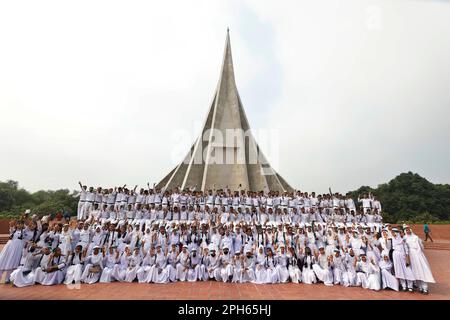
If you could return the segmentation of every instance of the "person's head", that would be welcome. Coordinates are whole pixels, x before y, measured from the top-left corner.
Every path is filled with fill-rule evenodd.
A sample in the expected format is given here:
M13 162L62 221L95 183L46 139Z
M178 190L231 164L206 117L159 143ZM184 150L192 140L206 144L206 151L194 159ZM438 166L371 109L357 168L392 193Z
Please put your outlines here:
M215 257L216 253L215 249L211 249L210 251L210 255L213 257Z
M310 247L305 247L305 255L311 255L311 251Z
M350 248L349 250L349 254L352 258L354 256L354 252L352 248Z
M77 245L75 248L75 253L81 253L82 249L82 246L81 245Z
M364 253L360 255L360 257L361 261L366 262L367 260L367 258L365 254Z
M95 255L99 254L100 250L100 247L99 246L95 246L93 249L93 251L94 255Z
M224 247L223 250L223 252L226 256L229 252L229 248L228 247Z
M187 246L185 245L183 245L182 250L183 253L187 253Z
M383 259L385 262L389 262L390 261L389 256L385 254L384 256L383 254Z
M396 228L392 228L391 231L393 236L396 237L400 234L398 229Z
M325 250L323 246L320 246L319 248L319 252L320 254L324 254L325 252Z
M61 254L61 249L60 247L56 247L53 251L55 257L59 257Z
M197 249L195 248L194 248L190 251L192 252L192 256L195 257L196 257L197 253Z

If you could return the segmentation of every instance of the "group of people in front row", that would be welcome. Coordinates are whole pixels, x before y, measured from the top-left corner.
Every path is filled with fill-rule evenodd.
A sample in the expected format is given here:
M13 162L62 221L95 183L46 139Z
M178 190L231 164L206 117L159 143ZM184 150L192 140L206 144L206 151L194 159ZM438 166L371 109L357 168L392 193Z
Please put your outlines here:
M19 288L36 284L47 285L82 283L88 284L113 282L166 283L180 281L218 281L240 283L322 283L327 286L340 285L346 287L359 286L371 290L389 289L428 294L428 283L435 282L420 239L408 225L394 226L382 222L379 202L374 207L372 195L362 195L362 209L356 208L353 201L335 201L335 196L330 195L327 207L307 193L239 192L232 193L228 190L209 191L202 203L180 201L181 195L190 194L192 190L181 192L176 188L170 191L149 189L145 192L167 199L166 203L116 203L115 198L111 204L93 203L86 207L81 203L78 219L65 224L49 221L48 216L40 217L28 213L10 225L10 239L0 254L0 273L6 273L6 280ZM267 201L269 197L281 197L276 205ZM216 201L216 197L228 197L229 202Z

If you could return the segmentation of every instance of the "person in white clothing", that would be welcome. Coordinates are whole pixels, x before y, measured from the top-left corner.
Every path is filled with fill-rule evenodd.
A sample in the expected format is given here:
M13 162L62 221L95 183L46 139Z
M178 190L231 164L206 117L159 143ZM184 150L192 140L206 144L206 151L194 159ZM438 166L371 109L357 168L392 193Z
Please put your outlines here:
M405 239L406 245L408 248L410 260L411 268L418 286L422 294L428 294L428 283L435 283L435 280L433 276L427 259L423 251L423 245L422 241L418 236L414 234L409 226L405 227L406 232Z

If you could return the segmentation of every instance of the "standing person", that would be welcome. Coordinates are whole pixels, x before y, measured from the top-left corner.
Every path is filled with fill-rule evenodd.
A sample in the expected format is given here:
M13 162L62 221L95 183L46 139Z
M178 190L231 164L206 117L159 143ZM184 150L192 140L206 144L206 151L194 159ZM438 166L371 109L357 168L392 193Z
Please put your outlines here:
M12 271L19 267L21 259L24 246L24 239L23 241L25 231L24 228L24 223L20 221L16 222L12 221L10 224L10 235L9 240L5 246L0 253L0 281L4 272L5 274L6 272L5 283L9 283L9 276Z
M363 213L365 213L369 210L371 209L372 205L372 200L370 196L372 195L369 192L369 196L366 194L364 194L362 198L358 197L358 202L362 203L363 209Z
M87 186L83 186L81 182L78 182L79 185L81 189L80 193L80 197L78 202L77 213L77 220L81 220L83 217L84 207L86 199L87 190Z
M81 220L84 220L88 218L91 210L95 201L96 192L92 186L90 188L89 186L89 191L86 192L85 202L83 208L83 212L81 218Z
M406 229L406 234L405 236L406 244L409 250L409 254L410 258L411 268L418 286L422 294L428 294L428 283L436 283L433 276L427 259L423 252L423 246L421 240L417 235L413 234L411 228L407 226Z
M433 240L431 236L431 231L427 222L424 225L425 241L425 243L428 239L429 238L433 243Z
M407 246L405 245L405 241L397 228L393 228L392 231L393 232L392 245L393 252L392 255L392 259L394 267L395 276L400 282L403 291L407 291L413 292L413 282L415 279L410 266L410 259L409 254L407 250Z
M139 270L142 260L141 252L139 247L135 247L132 254L128 258L128 263L125 275L125 279L122 281L131 283L132 282L136 279L138 268Z

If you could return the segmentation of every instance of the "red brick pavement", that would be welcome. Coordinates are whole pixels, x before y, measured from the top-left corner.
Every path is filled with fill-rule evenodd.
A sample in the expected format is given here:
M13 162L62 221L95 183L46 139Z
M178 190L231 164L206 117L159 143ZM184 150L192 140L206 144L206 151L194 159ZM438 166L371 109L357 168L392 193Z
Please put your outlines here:
M188 299L217 300L217 299L232 300L247 299L252 300L256 299L267 300L279 299L298 300L316 299L323 300L335 300L400 299L437 299L450 300L450 251L436 250L426 250L437 283L430 285L430 293L427 297L419 293L399 292L384 290L377 292L354 287L346 288L339 286L328 287L321 284L310 285L300 284L283 284L265 285L220 283L211 281L190 283L186 282L181 282L166 284L111 283L107 284L81 285L79 289L72 288L62 285L48 287L39 285L25 288L17 288L4 284L0 284L0 298L9 300L16 299L107 299L165 299L169 300Z

